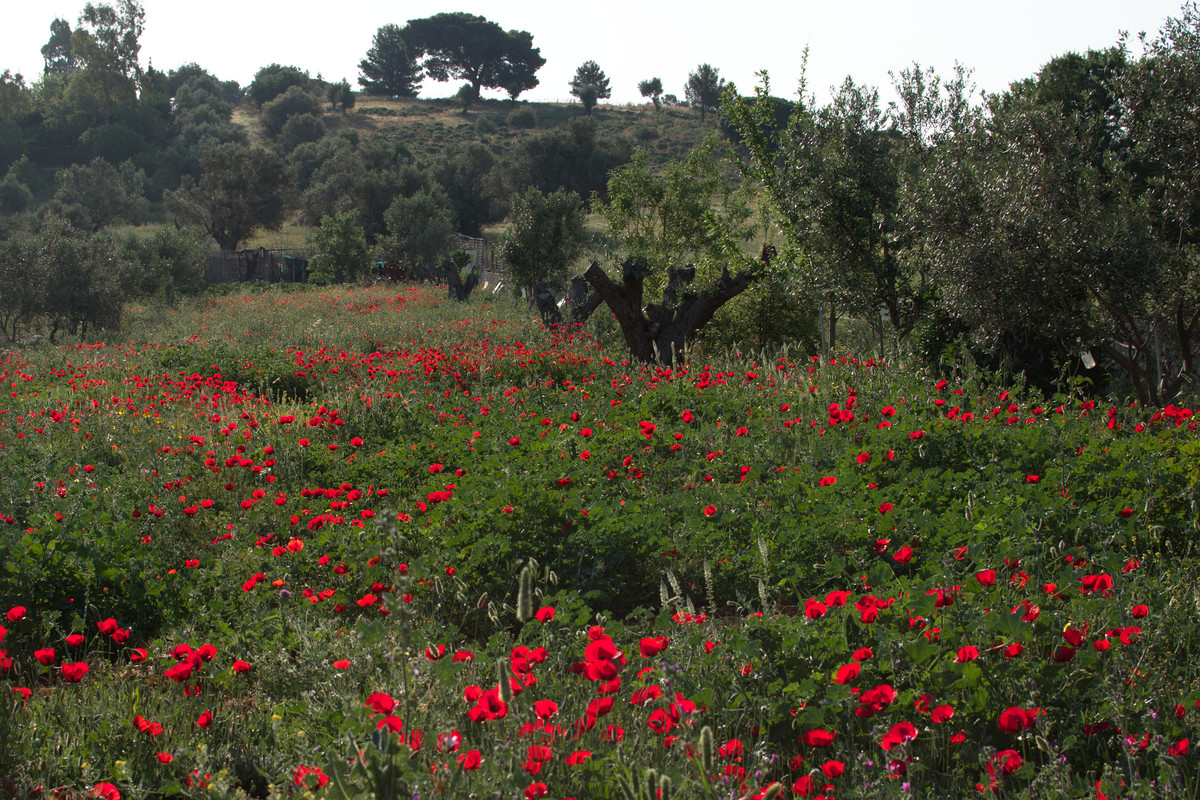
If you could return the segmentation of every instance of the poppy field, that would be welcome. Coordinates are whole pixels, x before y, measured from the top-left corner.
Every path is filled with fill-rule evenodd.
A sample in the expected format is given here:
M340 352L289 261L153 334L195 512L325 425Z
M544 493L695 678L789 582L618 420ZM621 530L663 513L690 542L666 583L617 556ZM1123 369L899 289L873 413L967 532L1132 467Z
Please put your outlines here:
M496 298L450 303L434 287L261 290L126 311L127 329L107 342L9 351L0 370L0 798L276 797L281 798L589 798L1200 797L1194 737L1200 732L1200 575L1195 554L1200 448L1193 409L1088 396L1085 385L1048 397L971 369L786 352L695 352L673 369L640 364L583 329L542 330L527 309Z

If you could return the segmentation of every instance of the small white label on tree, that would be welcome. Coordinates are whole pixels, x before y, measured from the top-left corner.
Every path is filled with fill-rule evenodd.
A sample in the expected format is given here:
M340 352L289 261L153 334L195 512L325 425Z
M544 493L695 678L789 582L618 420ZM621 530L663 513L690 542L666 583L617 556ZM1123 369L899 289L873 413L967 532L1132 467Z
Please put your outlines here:
M1090 369L1095 368L1096 362L1090 351L1084 349L1081 353L1081 358L1086 369Z

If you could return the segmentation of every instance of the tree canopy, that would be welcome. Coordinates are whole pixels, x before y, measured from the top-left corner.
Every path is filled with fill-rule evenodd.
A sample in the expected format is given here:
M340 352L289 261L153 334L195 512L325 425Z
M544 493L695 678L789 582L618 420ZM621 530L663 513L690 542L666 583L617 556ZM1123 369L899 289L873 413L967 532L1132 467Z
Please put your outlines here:
M201 178L197 181L187 177L178 191L168 194L166 200L180 221L198 224L206 230L223 250L234 250L257 228L277 229L284 220L284 197L280 189L285 179L284 163L272 150L235 143L227 143L208 148L200 158Z
M685 96L688 103L694 108L700 111L702 122L706 117L707 113L718 110L720 106L721 95L725 87L725 80L721 78L717 69L705 63L699 65L696 70L690 73L685 89Z
M638 85L640 94L644 97L649 97L654 104L656 111L661 109L661 97L663 93L663 88L661 79L657 77L641 81Z
M422 69L436 81L465 80L472 98L477 99L482 88L502 89L514 97L538 84L535 74L545 62L538 48L532 47L532 35L523 31L505 31L497 24L481 16L462 12L447 12L424 18L410 20L401 35L409 47L423 55Z
M580 99L586 114L590 114L592 109L599 99L606 99L611 97L611 89L608 77L595 61L589 60L580 65L570 83L570 93Z
M378 29L364 60L360 62L359 67L361 74L357 81L367 93L395 97L412 98L418 95L422 72L415 54L406 42L402 29L396 24L387 24Z

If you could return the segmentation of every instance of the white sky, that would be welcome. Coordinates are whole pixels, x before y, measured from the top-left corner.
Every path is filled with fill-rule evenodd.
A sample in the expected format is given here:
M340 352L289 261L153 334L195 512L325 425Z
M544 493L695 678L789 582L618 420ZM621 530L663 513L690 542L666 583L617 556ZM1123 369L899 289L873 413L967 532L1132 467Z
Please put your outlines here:
M849 74L858 82L878 86L888 98L889 70L897 72L916 61L949 76L957 60L973 70L977 88L996 92L1033 73L1056 55L1115 45L1120 32L1157 34L1167 16L1180 16L1181 0L888 0L860 0L846 3L770 0L743 4L708 0L523 0L477 0L473 5L420 0L401 3L378 0L202 0L142 0L146 13L141 59L164 71L194 61L223 79L235 79L245 86L260 67L274 62L293 65L332 80L346 78L357 87L358 67L378 26L460 9L482 15L508 29L529 30L547 63L538 73L541 84L521 99L545 101L570 100L567 84L580 63L595 59L610 78L614 103L643 102L636 85L642 78L661 77L665 92L682 96L688 73L705 61L745 93L752 91L758 69L770 71L773 94L794 97L803 47L810 46L809 88L821 100ZM86 0L0 0L0 69L23 73L30 83L42 73L41 50L54 17L66 18L74 27ZM426 82L424 97L452 95L458 85Z

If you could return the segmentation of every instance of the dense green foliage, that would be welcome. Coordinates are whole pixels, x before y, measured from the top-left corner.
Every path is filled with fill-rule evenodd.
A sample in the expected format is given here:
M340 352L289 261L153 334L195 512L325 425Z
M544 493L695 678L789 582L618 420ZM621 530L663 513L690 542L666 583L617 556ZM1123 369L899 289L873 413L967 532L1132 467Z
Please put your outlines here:
M578 194L561 190L548 194L531 187L524 195L514 195L509 202L511 223L498 244L499 256L508 268L514 288L526 291L531 297L533 287L541 281L554 286L562 286L569 276L567 270L583 248L585 241L583 204Z
M371 260L363 230L356 222L356 216L352 211L325 217L313 234L315 250L310 260L308 278L312 283L322 284L355 282L364 279L371 267Z

